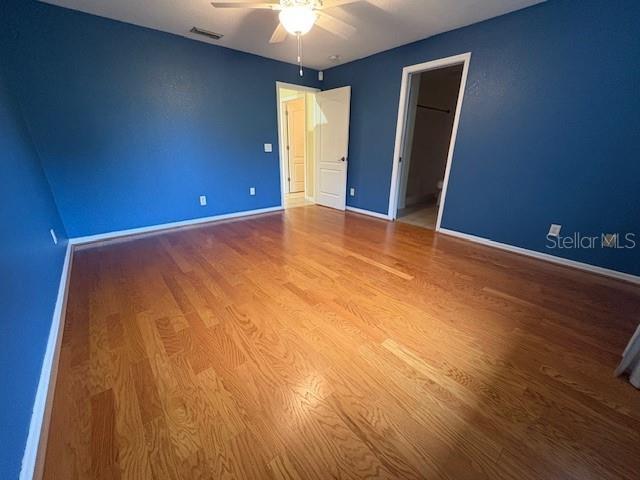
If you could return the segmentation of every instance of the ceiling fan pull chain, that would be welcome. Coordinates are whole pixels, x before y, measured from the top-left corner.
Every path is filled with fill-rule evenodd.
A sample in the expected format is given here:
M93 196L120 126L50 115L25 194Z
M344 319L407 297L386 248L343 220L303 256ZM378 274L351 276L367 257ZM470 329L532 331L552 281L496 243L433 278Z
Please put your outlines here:
M301 77L303 76L302 57L302 37L300 33L297 33L296 36L297 36L298 50L298 55L299 73Z

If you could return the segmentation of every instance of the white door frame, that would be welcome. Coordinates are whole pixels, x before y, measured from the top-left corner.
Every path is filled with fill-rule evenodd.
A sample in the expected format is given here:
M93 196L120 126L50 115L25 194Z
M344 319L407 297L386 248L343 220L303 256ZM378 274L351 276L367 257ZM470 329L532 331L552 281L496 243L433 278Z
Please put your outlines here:
M408 106L410 79L413 74L450 66L462 64L463 68L450 142L441 196L436 225L436 231L440 230L451 166L461 110L471 56L471 52L414 65L404 67L403 70L399 104L394 153L389 201L388 216L394 221L397 217L397 211L400 170L400 157L404 155L402 151L404 139L406 118Z
M287 178L287 164L286 166L287 158L286 151L284 147L285 142L283 136L282 122L283 116L280 89L284 88L301 92L310 93L316 93L321 91L320 89L299 85L276 81L277 120L278 128L279 158L281 193L281 207L285 207L285 197ZM305 171L305 195L306 195L306 178L307 176ZM307 117L307 113L305 111L305 121ZM305 162L307 162L309 158L305 158ZM307 163L305 163L305 170L307 167ZM306 137L305 139L305 148L306 146ZM305 136L307 133L305 130Z

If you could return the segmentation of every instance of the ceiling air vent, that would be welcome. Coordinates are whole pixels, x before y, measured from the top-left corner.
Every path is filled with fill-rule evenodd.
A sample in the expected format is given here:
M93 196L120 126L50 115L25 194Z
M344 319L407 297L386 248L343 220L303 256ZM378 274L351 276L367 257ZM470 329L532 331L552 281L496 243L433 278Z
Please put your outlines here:
M190 32L208 37L214 40L219 40L224 36L221 34L205 30L194 26L190 31Z

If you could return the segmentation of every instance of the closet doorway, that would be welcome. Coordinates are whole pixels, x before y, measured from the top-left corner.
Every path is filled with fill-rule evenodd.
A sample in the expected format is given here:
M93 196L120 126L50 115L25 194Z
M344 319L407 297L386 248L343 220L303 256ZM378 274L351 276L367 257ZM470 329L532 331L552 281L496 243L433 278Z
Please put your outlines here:
M396 220L438 231L440 225L456 134L470 54L466 54L404 68L396 143L396 160L393 173L390 200L389 215Z

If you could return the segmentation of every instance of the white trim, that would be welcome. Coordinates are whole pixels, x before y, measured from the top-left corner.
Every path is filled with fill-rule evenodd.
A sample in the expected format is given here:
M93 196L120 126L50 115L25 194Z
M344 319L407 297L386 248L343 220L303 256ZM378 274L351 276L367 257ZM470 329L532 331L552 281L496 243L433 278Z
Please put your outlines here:
M388 215L368 210L358 208L346 205L348 206L345 207L347 211L349 211L360 214L374 217L386 220L391 220L389 216Z
M405 209L407 201L406 194L408 185L409 173L411 166L412 156L413 152L412 149L417 118L417 108L421 79L420 75L411 75L408 93L407 115L403 118L406 118L405 131L403 135L403 143L401 148L402 164L399 173L399 184L397 196L396 209Z
M287 179L286 175L284 146L283 129L283 122L281 108L282 99L280 92L281 88L285 88L302 92L316 93L321 91L320 89L276 81L276 96L277 118L278 144L280 178L281 194L281 206L284 207L285 203L285 199ZM306 179L307 175L305 170L305 193L306 193ZM307 119L306 111L305 114L305 123ZM305 109L307 108L306 101L305 102ZM305 139L305 148L306 146L306 137ZM305 169L307 166L305 163Z
M84 244L108 240L129 236L149 233L212 222L223 220L274 212L283 210L282 206L271 207L253 210L237 212L193 219L150 226L125 230L117 231L94 235L81 237L77 237L69 239L69 243L74 246Z
M640 276L625 273L585 263L567 259L552 255L510 245L480 237L444 228L440 228L440 233L455 237L476 243L495 248L553 263L586 271L597 274L636 284L640 284Z
M316 93L322 90L319 89L314 87L310 87L301 85L278 81L276 81L276 86L279 88L284 88L292 90L302 91L312 93Z
M42 477L50 420L58 367L58 359L65 319L67 296L73 253L73 246L68 242L63 266L50 330L39 381L35 398L33 410L19 478L23 480L29 480Z
M397 215L397 203L398 199L400 158L404 139L404 126L406 119L409 97L409 81L412 74L459 64L463 64L463 68L453 126L448 153L444 179L436 226L436 231L440 230L450 173L452 160L466 84L471 54L471 52L409 66L403 68L398 114L392 173L390 190L388 215L390 219L395 219Z

